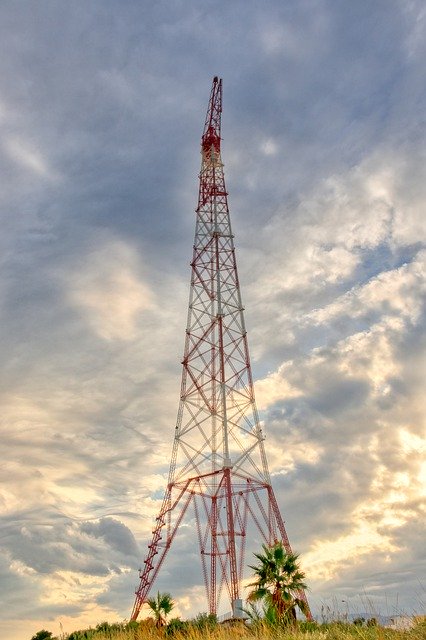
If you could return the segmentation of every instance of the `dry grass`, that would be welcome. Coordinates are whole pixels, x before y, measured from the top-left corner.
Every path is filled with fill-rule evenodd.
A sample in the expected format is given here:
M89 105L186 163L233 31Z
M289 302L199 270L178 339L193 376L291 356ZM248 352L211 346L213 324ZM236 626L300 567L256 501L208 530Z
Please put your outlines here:
M164 630L159 630L150 625L143 625L136 629L103 634L96 634L96 640L426 640L426 622L416 623L411 629L403 631L378 626L372 627L361 626L336 622L317 626L316 628L309 631L305 630L291 630L287 628L271 628L265 625L256 625L255 629L242 625L227 626L219 625L213 629L200 630L195 628L188 628L183 632L176 632L171 635Z

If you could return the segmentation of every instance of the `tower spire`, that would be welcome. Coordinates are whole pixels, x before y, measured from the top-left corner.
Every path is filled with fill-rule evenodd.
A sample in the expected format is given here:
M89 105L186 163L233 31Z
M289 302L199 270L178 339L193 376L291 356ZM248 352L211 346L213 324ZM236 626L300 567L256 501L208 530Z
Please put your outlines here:
M185 516L193 519L197 533L202 570L210 614L217 614L222 591L226 592L235 618L241 614L241 581L243 577L246 542L252 540L257 551L261 543L272 544L281 540L287 551L291 549L271 484L264 445L264 439L255 401L246 330L235 256L234 239L231 226L221 153L222 80L214 77L201 142L201 168L199 176L199 191L192 262L189 303L182 370L181 392L167 487L140 577L131 619L136 619ZM305 593L298 594L307 604Z

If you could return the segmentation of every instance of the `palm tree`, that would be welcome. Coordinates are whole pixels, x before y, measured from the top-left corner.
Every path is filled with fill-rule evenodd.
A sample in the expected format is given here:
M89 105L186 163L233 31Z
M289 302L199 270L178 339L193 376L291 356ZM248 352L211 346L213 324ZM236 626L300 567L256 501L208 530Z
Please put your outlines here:
M162 593L158 592L156 598L150 598L146 601L148 605L154 614L157 628L159 628L166 624L166 616L170 613L173 608L175 603L172 599L172 596L168 593Z
M254 587L247 597L249 602L263 600L265 617L268 621L283 624L296 624L296 606L307 616L308 613L305 601L298 597L300 591L306 589L305 575L300 569L297 554L287 553L283 546L282 542L278 542L271 546L262 545L264 553L254 554L259 561L258 566L249 566L254 570L256 580L247 586Z

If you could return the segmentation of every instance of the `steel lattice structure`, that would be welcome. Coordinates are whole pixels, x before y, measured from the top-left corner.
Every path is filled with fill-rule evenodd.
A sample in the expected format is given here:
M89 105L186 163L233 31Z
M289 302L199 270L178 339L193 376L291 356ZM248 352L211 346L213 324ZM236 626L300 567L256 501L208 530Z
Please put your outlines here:
M210 613L217 613L221 591L225 589L231 604L234 618L241 612L241 581L243 577L246 539L249 530L255 530L260 541L269 544L281 540L289 553L291 548L272 487L265 454L264 439L255 402L247 339L224 176L221 149L222 80L214 77L201 144L202 163L199 178L199 189L186 335L184 352L180 401L167 487L140 577L131 619L137 618L186 513L191 509L195 519L202 569ZM305 593L298 594L307 604Z

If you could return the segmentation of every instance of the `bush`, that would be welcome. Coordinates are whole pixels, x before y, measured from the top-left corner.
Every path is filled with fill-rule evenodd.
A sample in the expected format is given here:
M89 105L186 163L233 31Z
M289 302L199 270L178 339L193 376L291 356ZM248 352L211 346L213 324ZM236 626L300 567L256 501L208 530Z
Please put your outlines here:
M365 621L365 618L363 617L358 617L353 620L353 624L357 626L363 626Z
M85 630L78 630L71 633L67 638L67 640L92 640L97 632L93 629L89 629Z
M191 625L192 626L201 631L210 630L214 629L218 623L217 617L215 614L199 613L195 618L190 621Z
M172 636L177 633L184 635L186 631L189 631L190 623L186 621L183 621L179 618L174 618L170 620L165 629L166 636Z
M31 639L32 640L50 640L52 637L52 632L43 629L43 630L38 631Z
M367 623L367 627L374 627L378 625L377 619L375 617L371 617L373 618L368 619L366 625Z
M126 629L126 625L123 623L109 623L106 621L99 623L96 627L96 632L103 633L107 637L114 638L117 633Z

